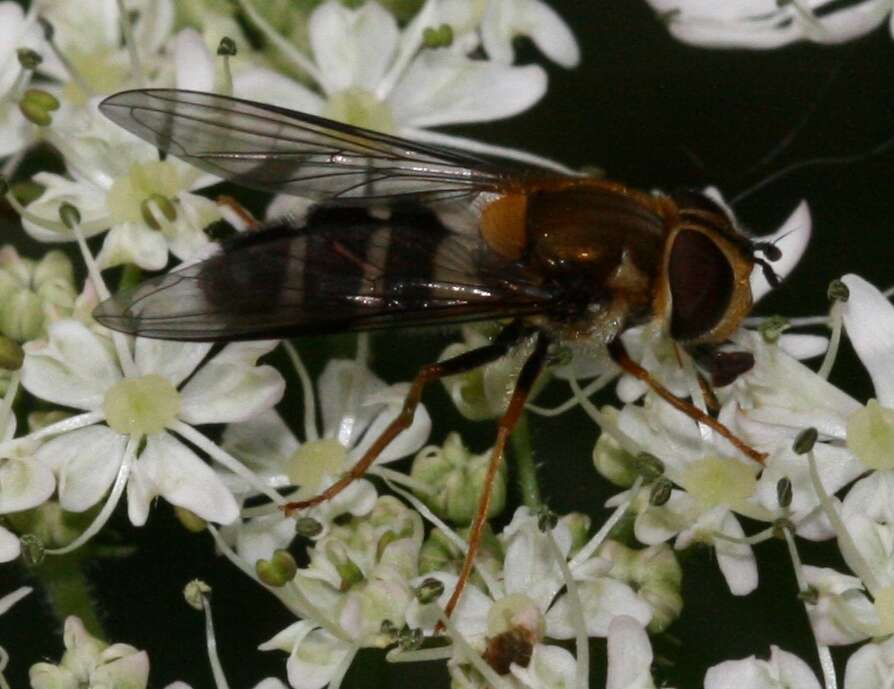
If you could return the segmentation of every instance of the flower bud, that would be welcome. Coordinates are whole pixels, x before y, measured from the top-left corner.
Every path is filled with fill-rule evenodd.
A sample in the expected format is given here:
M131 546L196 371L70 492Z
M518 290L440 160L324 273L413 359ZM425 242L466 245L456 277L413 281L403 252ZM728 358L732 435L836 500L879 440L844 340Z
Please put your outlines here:
M176 517L183 527L192 533L201 533L207 528L207 522L193 512L181 506L175 506L174 512Z
M0 333L20 342L37 339L45 335L47 322L53 318L65 317L71 314L77 295L71 261L60 251L50 251L39 261L22 258L12 246L0 248Z
M4 336L0 336L0 368L7 370L17 370L21 368L24 357L24 353L21 347L16 341Z
M440 529L435 528L421 546L419 557L419 568L420 574L438 571L450 572L456 570L456 566L462 557L460 551Z
M635 457L623 449L611 435L603 432L597 440L593 452L593 463L598 473L615 485L626 488L630 487L641 473ZM618 410L610 406L606 406L601 409L602 413L609 417L613 420L617 418Z
M255 564L255 570L258 577L264 584L273 587L282 587L293 579L297 572L297 565L294 559L288 551L284 549L276 549L270 560L264 559L258 560Z
M430 446L419 452L414 460L411 471L412 478L430 486L431 491L427 493L420 491L416 494L435 514L456 524L464 525L471 523L477 511L479 499L483 488L490 459L490 451L477 455L470 453L456 433L451 433L441 448ZM487 517L497 516L504 508L506 495L506 473L504 464L498 472L494 482L492 497Z
M57 98L48 92L41 89L37 89L31 88L26 90L19 103L19 108L23 116L32 123L44 127L50 125L52 121L51 113L59 109L60 104Z

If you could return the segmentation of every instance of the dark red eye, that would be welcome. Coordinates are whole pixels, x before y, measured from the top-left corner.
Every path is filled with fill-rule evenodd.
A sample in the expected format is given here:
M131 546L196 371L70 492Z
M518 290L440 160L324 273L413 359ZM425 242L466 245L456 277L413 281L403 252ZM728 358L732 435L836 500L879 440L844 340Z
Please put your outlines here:
M694 340L709 333L721 320L727 311L733 294L734 284L733 269L720 248L705 234L690 230L683 230L676 235L670 254L668 274L672 298L671 335L674 339L683 341Z

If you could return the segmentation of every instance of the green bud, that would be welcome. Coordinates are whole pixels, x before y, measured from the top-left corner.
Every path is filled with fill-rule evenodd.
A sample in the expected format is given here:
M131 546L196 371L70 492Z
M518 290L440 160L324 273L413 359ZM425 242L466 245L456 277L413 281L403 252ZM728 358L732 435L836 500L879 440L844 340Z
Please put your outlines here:
M141 202L140 209L142 219L149 227L155 230L160 230L161 227L153 210L153 206L157 208L168 222L173 222L177 216L177 211L175 205L169 198L157 193L153 193Z
M791 480L787 477L782 477L777 483L777 500L780 507L784 509L788 508L791 504L793 497L793 490Z
M641 474L635 457L623 449L609 433L601 433L593 449L593 463L598 473L615 485L628 489ZM604 406L600 411L612 420L617 418L618 410L610 406Z
M17 57L20 64L24 69L33 71L42 63L42 56L31 48L19 48L17 51Z
M220 41L218 46L217 55L222 56L234 56L238 53L236 41L228 36L224 36Z
M20 538L21 552L23 561L29 566L36 566L41 564L45 558L46 552L46 548L42 540L37 536L33 534L25 534Z
M207 528L207 522L193 512L181 506L175 506L175 515L182 526L192 533L201 533Z
M803 455L811 452L818 438L818 433L817 429L811 427L800 432L793 443L793 450L796 454Z
M783 332L789 328L789 321L782 316L776 315L767 318L762 321L758 329L766 343L771 344L775 344L779 339Z
M671 496L673 488L673 483L666 478L661 477L652 484L649 496L649 505L657 507L665 505L669 500Z
M421 574L437 571L455 571L457 564L461 558L461 553L441 530L435 528L423 543L419 557L419 570Z
M442 447L430 446L419 452L413 462L410 475L413 479L429 486L431 490L427 492L417 491L417 496L438 516L459 525L470 524L477 512L479 499L484 484L490 460L490 451L480 454L472 454L463 444L458 434L450 433ZM494 517L504 509L506 497L506 473L505 465L498 471L494 484L488 517Z
M60 205L59 212L59 216L63 224L69 229L74 229L81 221L81 215L77 207L68 202L64 202Z
M19 103L19 108L24 117L33 123L39 126L49 126L52 122L52 118L51 113L59 108L60 104L57 98L48 92L41 89L27 89L23 95Z
M420 648L424 639L422 630L418 628L413 629L406 625L400 631L398 635L398 643L401 649L405 651L411 651Z
M197 610L203 610L203 601L210 596L211 588L207 583L199 579L194 579L185 586L183 592L184 598L190 606Z
M264 584L273 587L282 587L293 579L297 571L297 565L294 559L288 551L284 549L276 549L270 560L264 559L258 560L255 564L255 570L258 577Z
M437 27L430 26L425 28L423 32L423 43L426 48L441 48L448 47L453 43L454 37L453 30L450 25L445 23Z
M419 603L426 605L436 601L444 592L444 585L440 580L433 578L426 578L414 591L415 596Z
M7 370L19 370L23 364L24 353L21 346L15 341L5 336L0 335L0 368Z
M295 524L295 530L296 534L304 538L311 539L316 538L323 530L323 525L317 520L311 517L303 516L297 518Z
M845 283L838 279L831 281L827 290L827 296L830 301L843 303L848 301L849 297L849 289Z

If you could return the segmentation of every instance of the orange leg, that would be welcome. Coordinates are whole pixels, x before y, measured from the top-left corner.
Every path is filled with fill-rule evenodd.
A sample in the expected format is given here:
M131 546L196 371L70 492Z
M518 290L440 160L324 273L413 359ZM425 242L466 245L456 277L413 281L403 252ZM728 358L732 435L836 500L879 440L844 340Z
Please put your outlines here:
M689 402L678 397L660 383L646 370L630 358L620 339L616 339L608 346L609 352L613 359L624 371L646 383L659 396L674 407L696 421L706 425L716 431L742 452L752 459L762 464L767 457L766 453L760 452L749 445L733 433L724 425Z
M404 401L403 407L400 413L386 428L349 472L321 493L306 500L289 502L283 508L287 514L314 506L333 498L353 482L363 476L381 453L399 434L411 425L425 385L444 377L460 374L477 368L504 356L510 348L528 334L518 323L512 323L505 328L492 344L465 353L447 360L427 365L417 374Z
M468 540L468 547L458 580L445 609L446 616L450 616L458 603L471 573L480 544L492 496L493 485L504 456L506 443L521 415L532 387L545 364L549 341L544 335L540 334L534 351L525 363L520 373L506 411L499 422L496 442L492 451L475 518L471 527Z

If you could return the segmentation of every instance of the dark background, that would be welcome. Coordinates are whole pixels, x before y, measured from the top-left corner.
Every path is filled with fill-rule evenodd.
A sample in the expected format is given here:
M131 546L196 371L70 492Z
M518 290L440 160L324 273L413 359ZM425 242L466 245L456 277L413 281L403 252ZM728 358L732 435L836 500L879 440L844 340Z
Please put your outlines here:
M789 163L821 156L857 154L894 135L894 84L890 69L894 48L887 27L851 44L833 47L798 45L771 52L705 50L676 43L641 0L553 1L576 33L584 51L581 67L568 71L549 65L551 81L547 96L536 108L513 120L455 130L461 134L500 144L526 148L576 166L599 165L614 179L649 189L714 183L730 196ZM115 524L122 539L137 545L133 557L92 561L84 566L96 595L107 638L150 651L153 687L181 678L197 689L212 686L205 651L202 618L184 604L180 590L187 581L198 576L211 583L222 661L232 688L251 687L266 674L284 675L284 655L252 650L292 621L278 604L214 555L209 537L185 534L162 502L146 529L133 530L120 515ZM855 271L882 288L894 283L894 244L889 239L894 202L891 187L894 153L840 167L819 167L800 171L758 193L737 209L743 223L757 234L772 232L801 199L808 199L814 218L814 239L803 261L784 287L761 303L757 313L796 316L822 313L827 307L826 288L830 280ZM676 687L700 687L706 668L724 659L767 654L774 643L816 664L814 649L784 547L775 541L759 548L761 587L743 599L730 596L708 549L685 555L684 615L666 634L652 641L661 660L656 675ZM597 431L582 414L573 411L557 419L531 419L544 494L556 511L582 510L602 520L604 499L615 491L595 474L589 459ZM27 686L27 667L41 658L59 659L62 643L48 606L37 594L0 619L0 642L13 656L6 674L14 688ZM448 339L437 334L395 333L374 340L375 369L389 380L409 380L418 366L436 357ZM386 666L375 652L364 652L344 683L345 687L445 687L449 684L442 666ZM492 424L462 422L441 390L431 390L425 399L435 420L433 442L459 427L472 447L481 451L492 443ZM872 394L868 381L847 344L832 379L861 400ZM351 351L352 340L337 338L306 339L298 344L317 370L326 358ZM789 150L757 173L747 172L793 130L812 108L815 112ZM801 553L809 564L836 564L834 549L806 544ZM604 643L595 641L592 686L604 683ZM10 578L5 567L1 594L30 579L24 568ZM562 400L566 390L557 385L545 392L546 402ZM521 42L522 61L539 60L534 48ZM282 406L287 418L298 418L290 396Z

